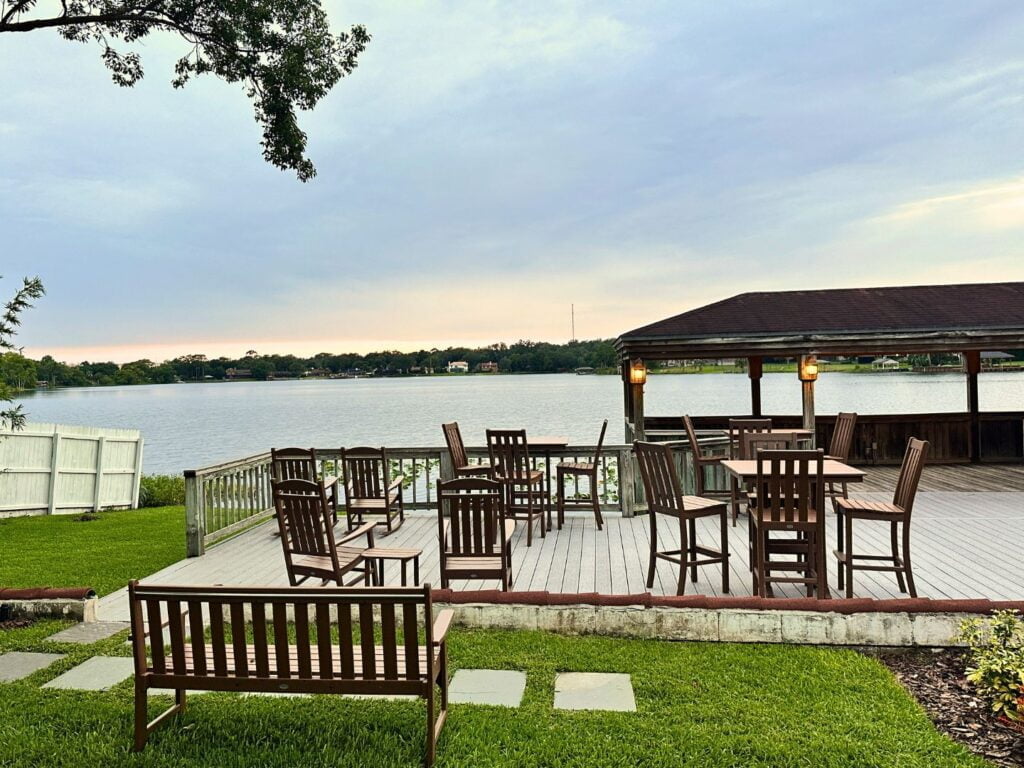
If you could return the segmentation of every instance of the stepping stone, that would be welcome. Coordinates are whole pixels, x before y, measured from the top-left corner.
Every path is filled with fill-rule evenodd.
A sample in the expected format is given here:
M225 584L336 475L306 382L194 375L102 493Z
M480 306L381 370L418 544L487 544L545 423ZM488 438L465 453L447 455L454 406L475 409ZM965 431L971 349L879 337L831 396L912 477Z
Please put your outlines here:
M523 697L526 684L526 674L520 671L473 669L460 669L455 674L449 687L449 701L453 703L465 703L482 704L511 707L518 707Z
M10 682L22 679L36 672L49 666L57 660L64 658L65 654L24 652L10 652L0 656L0 682Z
M636 704L629 674L607 673L561 673L556 677L554 706L556 709L581 710L636 711Z
M118 657L95 656L43 685L43 688L106 691L134 674L134 666L132 658Z
M100 621L96 622L80 623L59 632L47 638L47 642L86 644L91 644L108 638L129 628L129 623L123 622L115 622Z

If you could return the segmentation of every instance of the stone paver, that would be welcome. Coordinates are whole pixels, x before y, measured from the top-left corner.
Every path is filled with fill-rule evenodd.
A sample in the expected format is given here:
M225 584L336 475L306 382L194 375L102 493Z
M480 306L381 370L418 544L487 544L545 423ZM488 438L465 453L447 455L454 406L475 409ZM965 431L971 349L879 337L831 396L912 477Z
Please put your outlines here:
M64 654L24 652L10 652L0 656L0 682L10 682L22 679L37 671L49 666L57 660L64 658Z
M125 657L94 656L45 684L44 688L104 691L134 675L133 659Z
M554 705L555 709L582 710L636 711L635 699L629 675L616 673L561 673L556 677Z
M103 621L78 623L47 638L48 642L86 644L90 644L101 641L129 628L129 624L125 622Z
M526 683L526 674L520 671L473 669L463 669L456 672L450 685L449 694L449 701L453 703L470 703L514 707L518 707L524 694Z

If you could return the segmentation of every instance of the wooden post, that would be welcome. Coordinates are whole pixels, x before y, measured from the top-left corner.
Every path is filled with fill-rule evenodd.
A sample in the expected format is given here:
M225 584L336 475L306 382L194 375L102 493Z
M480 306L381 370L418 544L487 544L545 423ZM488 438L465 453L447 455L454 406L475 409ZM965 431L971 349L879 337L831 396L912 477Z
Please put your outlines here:
M645 441L644 410L644 384L631 384L632 416L634 435L634 440Z
M197 557L203 555L205 550L205 516L203 506L203 497L201 483L194 470L184 471L185 489L186 535L186 557Z
M440 479L445 480L450 480L455 478L455 473L453 464L451 460L451 456L447 450L441 450L439 453L439 465Z
M750 380L751 398L751 413L754 418L762 416L761 393L761 380L763 372L763 358L759 356L748 358L748 375Z
M618 452L620 506L623 517L634 517L636 504L634 461L632 451L627 448Z
M964 359L967 376L967 395L969 418L969 457L971 462L976 463L981 461L980 411L979 406L979 386L978 377L980 370L980 351L972 350L964 353Z
M635 438L635 429L632 422L633 414L632 387L630 383L629 370L629 360L624 360L620 367L623 386L623 401L625 428L625 442L631 444Z
M812 432L812 448L817 443L814 436L816 431L815 422L814 393L814 381L802 381L803 428Z
M101 489L103 474L103 466L105 442L105 437L101 435L98 439L97 448L95 478L93 498L93 512L99 512L101 504Z
M59 454L61 437L60 433L55 431L52 436L52 447L48 495L48 502L47 513L51 515L55 514L56 508L56 499L59 471Z

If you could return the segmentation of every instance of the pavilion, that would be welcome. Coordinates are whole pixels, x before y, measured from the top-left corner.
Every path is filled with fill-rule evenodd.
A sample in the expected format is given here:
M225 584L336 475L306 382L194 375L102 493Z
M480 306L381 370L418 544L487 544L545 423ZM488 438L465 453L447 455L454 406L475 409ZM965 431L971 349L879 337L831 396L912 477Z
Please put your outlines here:
M825 444L833 418L814 416L813 398L818 356L875 356L953 352L963 355L966 375L966 410L962 413L888 415L884 416L861 415L852 459L865 463L898 463L908 436L914 434L932 442L932 462L1024 461L1024 402L1018 412L980 413L978 387L982 351L1024 349L1024 282L743 293L624 333L615 341L623 372L626 440L641 439L660 430L679 427L681 414L665 417L649 417L644 414L643 393L648 361L719 358L746 358L750 387L750 414L762 417L760 382L765 358L797 358L803 396L803 416L775 415L781 424L801 423L816 431L819 444ZM730 415L694 419L700 427L723 427Z

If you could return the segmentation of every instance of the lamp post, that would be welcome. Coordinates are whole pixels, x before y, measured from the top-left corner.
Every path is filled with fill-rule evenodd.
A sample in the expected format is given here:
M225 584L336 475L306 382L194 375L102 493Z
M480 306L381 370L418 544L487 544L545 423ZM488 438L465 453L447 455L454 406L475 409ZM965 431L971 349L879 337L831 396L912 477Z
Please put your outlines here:
M802 386L803 428L810 431L812 445L816 443L815 436L814 384L818 377L818 363L814 354L800 356L798 367L798 376Z
M647 370L643 360L639 359L634 359L629 362L628 374L630 387L631 417L633 424L634 440L645 440L644 417L644 388L647 378Z

